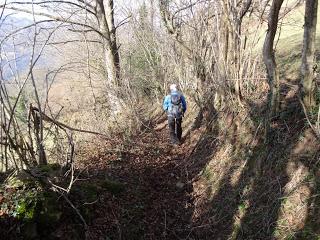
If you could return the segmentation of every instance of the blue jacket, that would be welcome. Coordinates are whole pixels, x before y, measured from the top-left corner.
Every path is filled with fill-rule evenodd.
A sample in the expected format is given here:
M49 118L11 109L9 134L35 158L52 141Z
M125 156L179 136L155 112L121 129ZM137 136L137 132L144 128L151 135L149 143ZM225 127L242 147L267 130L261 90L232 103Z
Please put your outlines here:
M182 93L181 93L177 91L172 91L170 95L167 95L164 100L163 104L163 108L166 112L170 110L172 106L171 99L171 94L172 94L177 93L181 95L181 100L183 111L184 112L186 112L187 108L187 106L185 98Z

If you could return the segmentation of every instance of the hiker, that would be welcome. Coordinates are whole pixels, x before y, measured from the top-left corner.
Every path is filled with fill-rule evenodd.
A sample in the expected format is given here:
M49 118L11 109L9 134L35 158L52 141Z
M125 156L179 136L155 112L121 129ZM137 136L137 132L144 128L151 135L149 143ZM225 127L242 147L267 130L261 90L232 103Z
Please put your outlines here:
M186 102L185 98L182 93L178 91L176 84L172 84L171 86L170 84L170 95L167 95L164 100L163 104L163 108L166 112L168 117L168 123L170 131L170 135L171 143L174 144L181 144L182 130L182 119L186 110Z

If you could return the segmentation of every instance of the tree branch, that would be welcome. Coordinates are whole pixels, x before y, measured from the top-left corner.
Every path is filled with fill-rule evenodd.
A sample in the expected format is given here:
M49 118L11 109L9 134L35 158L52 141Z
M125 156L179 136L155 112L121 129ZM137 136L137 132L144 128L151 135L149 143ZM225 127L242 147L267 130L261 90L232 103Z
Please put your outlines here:
M0 19L2 19L4 12L5 9L7 4L7 0L5 0L5 3L1 6L2 10L1 12Z
M45 114L45 113L39 111L39 109L35 107L31 106L30 105L30 110L33 111L35 111L42 115L44 121L52 122L53 123L59 127L61 128L65 128L70 130L73 131L87 133L91 134L98 135L105 137L108 137L104 134L93 131L85 130L71 127L54 119L53 119Z
M252 3L252 0L247 0L246 3L245 2L240 12L240 19L239 17L240 21L241 21L248 11Z
M49 18L49 19L54 20L60 22L72 24L79 26L85 27L90 29L95 32L99 34L101 37L106 38L100 31L93 27L89 25L83 23L71 21L71 20L64 18L45 13L35 12L34 15L45 17ZM14 10L20 12L29 13L27 14L32 14L34 13L30 10L25 9L16 7L9 6L9 8L7 5L7 9ZM28 27L33 26L34 26L34 24L33 24ZM50 20L46 20L48 21Z
M67 4L72 5L87 11L92 14L95 15L94 11L94 7L93 6L88 4L84 2L82 3L86 4L85 6L81 6L81 5L74 2L69 1L57 0L48 0L46 1L34 2L28 1L30 2L26 1L22 2L16 1L8 3L7 5L15 5L13 4L20 5L40 5L45 4L56 3ZM86 6L87 6L91 8L91 10L85 7ZM1 8L4 5L0 5Z
M67 40L69 41L54 42L46 44L49 45L60 45L60 44L64 45L70 43L77 43L75 42L83 43L87 42L91 43L95 43L104 44L100 41L96 40L85 40L87 41L83 40Z

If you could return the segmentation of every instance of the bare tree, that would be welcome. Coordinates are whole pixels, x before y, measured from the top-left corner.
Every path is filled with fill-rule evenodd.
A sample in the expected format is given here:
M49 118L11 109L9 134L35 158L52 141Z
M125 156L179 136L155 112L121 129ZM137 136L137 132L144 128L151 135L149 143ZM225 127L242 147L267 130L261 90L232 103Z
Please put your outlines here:
M243 19L249 10L252 4L252 0L248 0L243 2L231 1L221 1L221 4L224 17L223 17L225 41L224 46L225 51L224 58L225 62L229 65L228 63L232 64L234 71L232 71L232 76L235 80L234 89L235 87L235 94L240 104L241 100L242 76L241 69L242 56L242 52L246 47L242 48L243 43L242 34L242 25Z
M96 4L94 13L98 20L99 26L99 30L103 36L105 60L108 77L108 84L115 84L119 86L120 84L119 77L120 79L120 62L117 43L116 38L116 28L114 22L114 7L113 0L96 0Z
M119 48L117 44L117 39L116 34L117 28L125 23L126 19L120 22L116 27L114 17L115 10L114 7L114 0L74 1L61 0L59 1L45 0L42 1L16 1L8 3L5 5L0 5L0 8L7 7L5 8L20 12L28 13L32 14L32 11L27 6L31 6L35 5L44 10L42 11L37 9L33 12L37 17L38 15L49 20L39 20L29 26L22 27L24 29L41 23L54 21L64 23L65 25L69 25L69 30L73 32L86 33L95 33L101 37L103 46L107 84L108 86L108 92L114 90L115 86L120 86L120 67ZM58 15L57 11L50 11L57 8L62 10Z
M274 46L274 41L277 30L278 22L279 18L279 14L283 1L284 0L274 0L271 7L269 15L268 24L268 28L263 48L263 59L266 66L267 71L267 75L269 86L268 102L269 108L269 113L268 122L271 117L275 115L279 110L279 102L280 98L279 87L279 75L275 59Z
M315 105L314 93L315 87L315 72L316 68L315 63L315 50L316 32L317 18L318 4L318 0L306 0L305 7L305 16L304 33L302 54L301 77L302 77L301 81L302 89L303 102L308 110Z

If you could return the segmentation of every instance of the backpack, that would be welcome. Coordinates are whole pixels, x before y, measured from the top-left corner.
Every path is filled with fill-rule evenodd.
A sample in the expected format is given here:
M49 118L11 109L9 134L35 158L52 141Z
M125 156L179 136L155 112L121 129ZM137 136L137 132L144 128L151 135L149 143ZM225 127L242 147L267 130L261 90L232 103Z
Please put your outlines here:
M181 94L177 93L173 93L172 95L171 93L171 108L169 112L170 115L176 118L181 118L183 114L183 110L181 98Z

